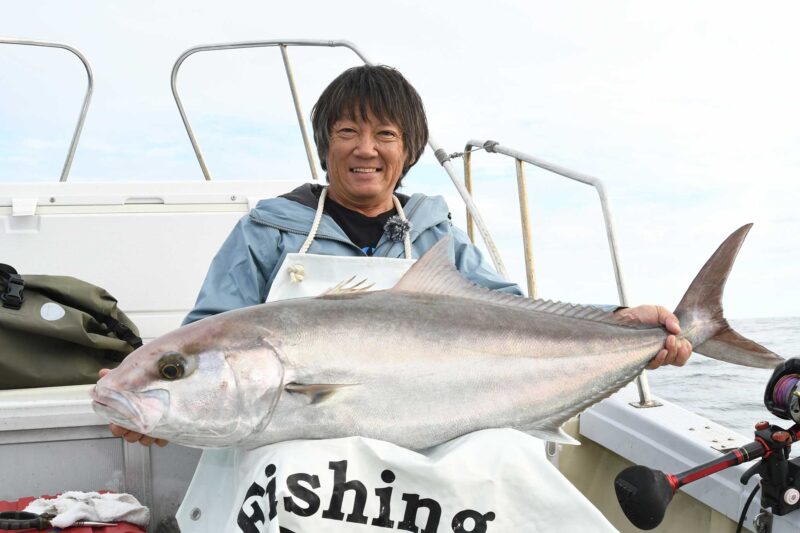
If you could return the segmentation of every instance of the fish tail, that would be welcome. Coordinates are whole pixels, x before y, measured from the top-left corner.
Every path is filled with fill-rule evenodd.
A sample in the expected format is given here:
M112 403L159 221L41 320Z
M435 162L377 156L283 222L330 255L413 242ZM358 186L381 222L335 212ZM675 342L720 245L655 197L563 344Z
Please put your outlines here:
M766 348L736 332L729 324L723 315L722 297L726 281L739 250L753 224L747 224L736 231L725 240L698 273L681 301L675 310L675 314L683 325L691 327L695 324L701 324L699 338L691 339L695 344L694 351L713 358L741 365L762 368L773 368L784 359Z

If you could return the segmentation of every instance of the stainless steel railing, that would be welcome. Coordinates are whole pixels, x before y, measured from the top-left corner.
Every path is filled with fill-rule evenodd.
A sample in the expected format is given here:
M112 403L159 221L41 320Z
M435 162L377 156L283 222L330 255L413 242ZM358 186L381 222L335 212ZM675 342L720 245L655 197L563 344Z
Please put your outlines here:
M86 71L88 80L87 89L85 94L81 111L76 124L66 159L61 172L60 181L63 182L67 181L76 149L83 127L87 113L93 90L93 76L91 68L85 56L78 50L68 45L60 43L41 41L12 39L0 38L0 44L32 46L58 48L66 50L77 56L82 63Z
M483 149L491 153L496 153L510 157L515 161L524 249L525 254L526 276L529 296L535 298L537 293L528 202L527 187L524 171L524 162L561 176L593 187L597 192L600 200L620 304L628 305L619 251L616 238L610 204L601 179L581 173L544 161L526 153L503 146L494 141L472 140L467 142L463 156L464 166L465 187L471 195L472 188L471 152L476 148ZM648 407L658 405L652 399L646 375L644 371L636 380L640 401L639 406ZM470 237L474 242L472 213L467 211L467 230Z
M171 82L172 91L180 114L206 181L212 178L178 93L177 86L177 75L182 64L190 56L198 52L250 48L280 47L293 97L296 112L313 180L318 180L314 151L309 140L306 130L298 94L295 85L287 48L291 46L318 47L343 47L352 50L365 64L374 65L355 44L344 40L268 40L204 45L192 47L179 56L172 69ZM477 208L446 155L433 138L429 136L429 145L456 187L481 234L496 269L501 276L508 280L508 275L496 246Z
M180 114L204 176L209 182L212 178L178 93L177 84L177 78L180 67L189 56L199 52L254 48L279 47L281 52L287 76L310 169L313 180L318 180L317 169L313 148L310 142L306 128L301 104L288 54L288 47L292 46L333 47L342 47L350 49L366 64L372 64L366 57L353 43L343 40L266 40L202 45L190 48L181 54L173 66L171 77L171 88Z

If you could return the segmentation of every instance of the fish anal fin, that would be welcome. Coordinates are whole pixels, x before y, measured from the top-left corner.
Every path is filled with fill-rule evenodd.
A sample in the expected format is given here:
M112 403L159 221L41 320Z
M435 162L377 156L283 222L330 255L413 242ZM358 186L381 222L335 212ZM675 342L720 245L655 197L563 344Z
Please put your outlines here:
M745 366L772 369L784 359L761 345L741 335L731 328L727 326L712 337L694 348L695 352L720 360Z
M529 428L522 428L521 430L537 438L547 441L555 442L561 444L576 445L580 445L580 442L565 432L561 428L545 427L531 427Z
M307 384L293 383L293 382L285 385L285 390L292 393L307 395L312 405L323 401L331 396L339 390L343 388L352 386L352 384Z

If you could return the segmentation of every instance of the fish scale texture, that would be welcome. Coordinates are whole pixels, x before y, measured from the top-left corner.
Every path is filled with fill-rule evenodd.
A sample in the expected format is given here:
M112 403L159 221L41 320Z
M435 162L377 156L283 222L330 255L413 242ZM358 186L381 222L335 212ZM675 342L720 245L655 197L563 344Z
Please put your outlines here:
M79 526L63 529L53 528L42 530L46 533L64 532L71 533L145 533L146 530L132 524L121 522L114 526L91 527L85 526ZM0 500L0 512L13 511L22 511L34 500L40 497L45 498L53 498L54 496L45 495L36 497L27 497L14 501L4 501ZM22 530L16 530L22 533L33 533L38 531L35 529L26 529Z

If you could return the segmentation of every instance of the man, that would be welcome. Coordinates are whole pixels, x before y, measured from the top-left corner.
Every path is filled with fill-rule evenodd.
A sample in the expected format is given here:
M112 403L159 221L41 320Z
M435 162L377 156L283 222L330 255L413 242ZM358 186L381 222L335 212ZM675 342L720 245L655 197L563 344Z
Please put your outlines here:
M262 303L282 285L294 296L302 295L303 277L294 265L288 266L287 258L298 252L325 256L331 263L342 257L360 257L362 265L372 267L378 258L417 258L443 237L450 235L455 266L467 279L485 287L521 295L519 287L500 278L463 232L451 224L448 208L442 198L415 194L409 197L395 192L407 172L418 160L427 142L428 130L424 109L419 95L398 71L384 66L363 66L349 69L336 78L321 95L312 112L314 136L323 169L327 171L328 187L307 184L281 197L261 201L251 213L240 220L212 262L194 308L185 319L185 324L225 311ZM665 308L658 306L639 306L618 312L634 321L664 325L670 333L663 348L647 368L655 368L664 364L683 365L691 353L690 342L674 337L680 330L677 318ZM111 431L129 442L164 445L165 441L140 434L112 424Z

